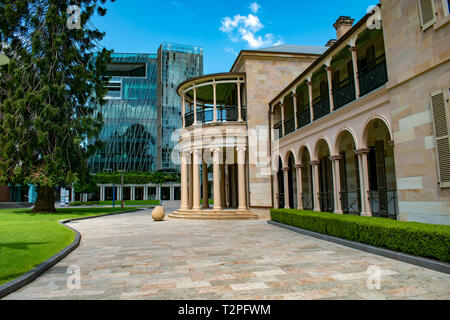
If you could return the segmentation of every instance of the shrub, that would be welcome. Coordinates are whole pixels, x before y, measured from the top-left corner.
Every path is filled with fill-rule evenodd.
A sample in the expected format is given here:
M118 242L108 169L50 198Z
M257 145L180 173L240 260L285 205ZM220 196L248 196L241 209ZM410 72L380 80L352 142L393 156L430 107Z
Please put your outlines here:
M297 210L277 209L271 211L271 217L273 221L328 235L374 246L402 252L414 255L435 259L446 262L450 262L450 226L425 224L421 223L398 221L382 218L343 215Z

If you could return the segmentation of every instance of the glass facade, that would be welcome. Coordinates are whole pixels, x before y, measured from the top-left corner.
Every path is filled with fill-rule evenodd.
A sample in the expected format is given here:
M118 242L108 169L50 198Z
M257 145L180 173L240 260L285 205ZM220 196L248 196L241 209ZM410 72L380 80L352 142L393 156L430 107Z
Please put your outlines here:
M104 126L99 139L105 143L104 149L98 150L95 156L91 161L91 169L92 173L123 170L128 171L155 171L157 167L156 161L157 139L157 54L112 54L112 62L107 69L107 75L111 77L108 87L107 104L98 107L104 119Z
M173 133L178 129L182 127L181 104L181 100L176 91L179 84L190 78L197 77L203 75L203 48L191 46L163 43L158 50L158 114L158 170L179 170L179 166L172 161L172 152L177 142L172 139Z

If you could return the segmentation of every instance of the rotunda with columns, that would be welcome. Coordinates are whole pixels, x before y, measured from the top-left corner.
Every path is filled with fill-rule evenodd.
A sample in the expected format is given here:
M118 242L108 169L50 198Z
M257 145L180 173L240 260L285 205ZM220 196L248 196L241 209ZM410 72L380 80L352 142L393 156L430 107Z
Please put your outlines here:
M178 88L178 93L182 99L182 109L183 127L180 132L179 146L181 179L181 208L169 216L173 218L188 219L222 219L227 220L244 219L255 219L259 218L248 209L248 139L246 118L245 73L225 73L204 76L191 79L182 83ZM212 179L212 189L209 183Z

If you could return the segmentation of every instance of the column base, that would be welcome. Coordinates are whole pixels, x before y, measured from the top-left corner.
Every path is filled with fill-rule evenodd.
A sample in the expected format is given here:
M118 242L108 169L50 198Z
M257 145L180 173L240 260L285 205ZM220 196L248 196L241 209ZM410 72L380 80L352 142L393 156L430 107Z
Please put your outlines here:
M337 214L343 214L343 211L341 210L335 210L334 213Z
M371 212L361 212L361 216L370 217L372 217L373 216Z

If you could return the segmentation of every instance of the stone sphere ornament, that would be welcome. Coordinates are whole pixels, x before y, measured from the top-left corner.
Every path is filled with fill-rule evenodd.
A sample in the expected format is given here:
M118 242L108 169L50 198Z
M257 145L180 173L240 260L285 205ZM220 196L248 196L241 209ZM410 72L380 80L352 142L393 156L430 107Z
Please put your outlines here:
M160 206L159 206L155 208L152 213L152 217L154 221L163 221L165 217L165 211L164 207Z

